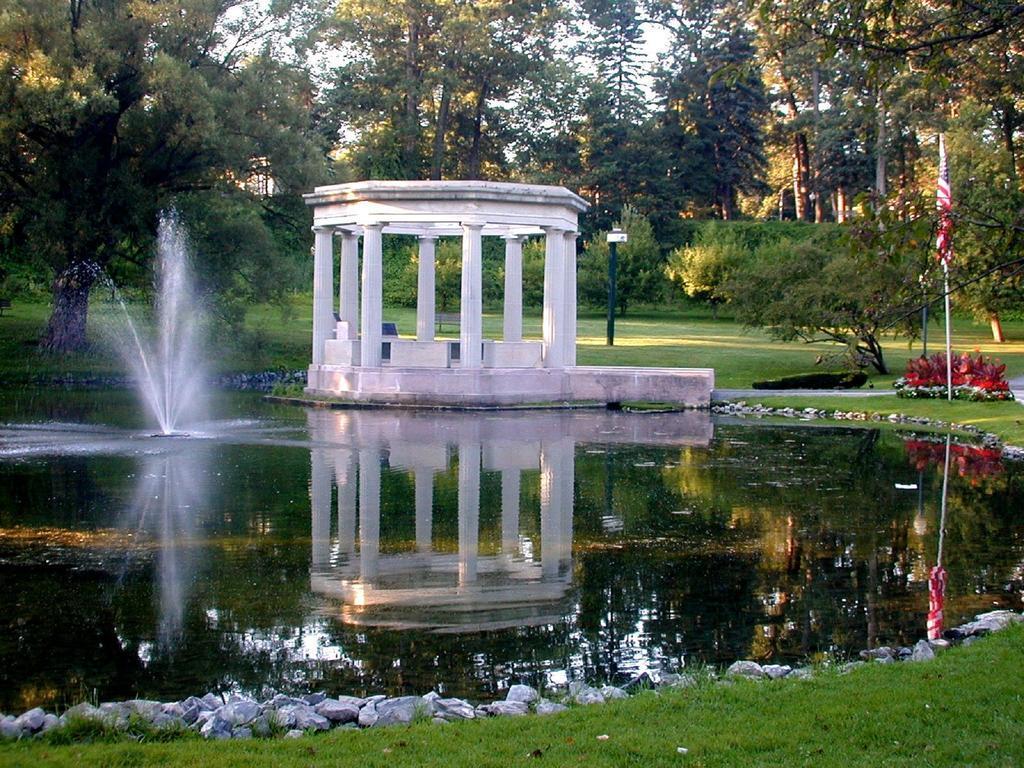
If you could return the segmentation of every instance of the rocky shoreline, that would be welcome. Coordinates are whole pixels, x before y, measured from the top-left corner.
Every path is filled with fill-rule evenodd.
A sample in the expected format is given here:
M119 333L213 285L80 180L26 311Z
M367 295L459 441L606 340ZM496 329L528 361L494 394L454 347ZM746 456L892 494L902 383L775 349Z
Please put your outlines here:
M593 686L578 682L543 692L523 684L512 685L501 700L474 705L464 699L444 697L434 691L422 696L329 697L321 692L296 697L279 694L262 702L233 694L226 698L210 693L170 702L137 699L96 705L83 702L58 715L36 707L17 716L0 716L0 737L7 740L37 738L66 729L70 735L95 733L98 728L123 733L128 737L162 732L166 736L197 734L207 739L297 738L338 728L357 729L404 725L425 720L440 724L490 717L556 714L575 706L589 706L627 698L640 691L691 687L705 681L728 685L739 679L766 681L781 679L809 679L819 672L816 667L766 664L741 659L719 674L707 669L694 673L643 674L623 686ZM860 651L859 659L839 665L840 674L870 663L926 662L953 644L969 645L982 636L1024 622L1024 615L1006 609L980 614L973 621L946 631L943 639L918 641L913 647L878 647Z
M745 400L734 402L717 402L712 404L711 411L712 415L721 415L762 418L770 417L779 418L793 418L803 420L827 419L831 420L896 424L927 427L934 429L947 429L976 437L984 448L1001 448L1004 458L1014 460L1024 460L1024 447L1003 444L998 436L984 431L973 425L931 419L924 417L914 417L899 413L895 413L884 415L876 413L824 409L783 407L776 408L759 404L748 404Z

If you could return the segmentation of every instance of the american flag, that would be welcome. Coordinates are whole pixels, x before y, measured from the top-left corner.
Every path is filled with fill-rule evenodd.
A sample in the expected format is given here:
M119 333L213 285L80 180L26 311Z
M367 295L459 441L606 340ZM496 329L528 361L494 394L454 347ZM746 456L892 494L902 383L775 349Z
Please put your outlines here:
M937 184L936 206L939 213L939 217L937 237L937 257L944 266L948 267L952 259L953 253L953 246L952 237L953 231L952 208L952 199L944 136L939 134L939 166Z
M931 569L928 580L929 594L929 609L927 617L927 639L938 639L942 637L943 625L944 595L948 577L945 569L940 564Z

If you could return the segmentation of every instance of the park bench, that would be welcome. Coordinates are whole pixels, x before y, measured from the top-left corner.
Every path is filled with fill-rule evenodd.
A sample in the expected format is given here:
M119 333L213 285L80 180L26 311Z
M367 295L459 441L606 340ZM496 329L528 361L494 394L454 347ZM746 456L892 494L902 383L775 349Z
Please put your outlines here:
M446 324L460 327L461 317L459 313L437 313L435 319L437 332L443 331L443 326Z
M0 298L0 316L3 316L4 310L12 308L12 303L10 299L4 298Z
M382 337L385 339L392 337L398 338L398 334L396 324L392 322L382 322ZM385 340L382 344L382 360L389 361L391 357L391 343Z

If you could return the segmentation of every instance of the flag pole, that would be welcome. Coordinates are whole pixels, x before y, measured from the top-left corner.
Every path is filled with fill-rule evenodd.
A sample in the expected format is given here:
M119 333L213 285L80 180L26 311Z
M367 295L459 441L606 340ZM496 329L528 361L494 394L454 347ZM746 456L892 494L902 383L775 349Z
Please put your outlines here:
M937 254L943 266L946 347L947 401L953 401L951 327L949 276L949 265L953 255L952 238L953 233L952 210L952 197L944 135L940 132L938 137L939 151L939 166L937 184L936 203L939 214L938 231L936 240Z
M952 371L951 330L951 315L950 300L949 273L948 262L943 261L944 281L944 290L945 328L946 356L947 380L947 400L951 402L953 398Z

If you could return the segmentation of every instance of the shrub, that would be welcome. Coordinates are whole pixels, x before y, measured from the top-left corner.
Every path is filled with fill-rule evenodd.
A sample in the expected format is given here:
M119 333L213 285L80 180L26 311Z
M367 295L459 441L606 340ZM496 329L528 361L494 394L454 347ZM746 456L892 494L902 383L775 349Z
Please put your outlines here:
M754 389L770 390L789 389L849 389L862 387L867 381L867 375L861 371L855 372L819 372L790 376L772 380L757 381L752 384Z

